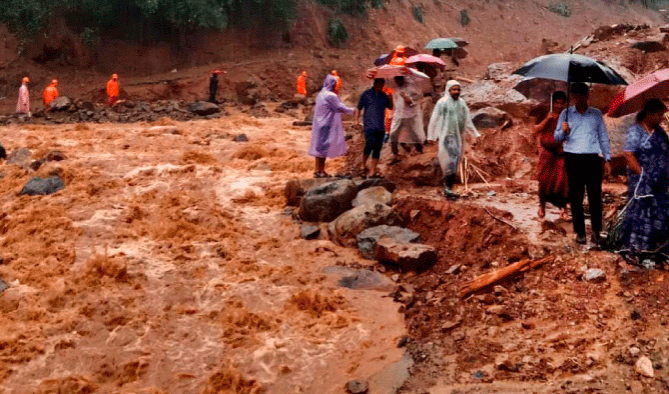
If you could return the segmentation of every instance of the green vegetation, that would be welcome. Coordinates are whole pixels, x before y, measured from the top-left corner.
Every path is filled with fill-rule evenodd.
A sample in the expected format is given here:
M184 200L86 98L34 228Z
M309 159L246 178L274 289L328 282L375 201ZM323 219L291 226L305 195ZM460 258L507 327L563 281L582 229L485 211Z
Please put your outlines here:
M293 18L297 0L3 0L3 5L0 9L0 23L4 23L23 40L29 40L41 33L52 18L63 17L73 29L82 35L82 39L90 44L95 42L99 36L108 36L124 39L132 39L144 41L178 37L186 31L200 28L222 30L232 27L272 26L272 30L285 25Z
M460 22L461 26L467 26L471 21L471 20L468 14L467 10L462 10L460 13Z
M369 7L378 8L382 7L386 0L317 0L322 4L335 10L339 12L355 16L364 15Z
M333 45L337 47L341 47L346 42L348 38L348 34L346 29L341 20L337 19L332 19L329 21L327 34L329 42Z
M548 8L548 10L564 17L570 17L572 13L571 7L568 4L564 3L552 3Z
M413 7L412 12L415 20L421 23L424 23L422 11L422 7L414 6Z

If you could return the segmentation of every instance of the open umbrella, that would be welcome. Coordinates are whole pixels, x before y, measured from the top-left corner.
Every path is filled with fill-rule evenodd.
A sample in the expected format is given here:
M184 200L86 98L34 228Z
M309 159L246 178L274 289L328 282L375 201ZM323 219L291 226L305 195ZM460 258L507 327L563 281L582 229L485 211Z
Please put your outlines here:
M375 60L374 63L375 66L380 66L384 64L390 55L388 54L383 54Z
M540 56L526 63L513 73L523 76L548 79L569 82L569 83L580 82L597 83L615 85L626 85L627 83L618 73L604 63L585 56L567 53Z
M402 55L407 58L416 55L420 54L417 50L410 47L405 47L403 52ZM396 50L394 50L381 62L382 66L384 64L389 64L391 60L392 60L396 53Z
M426 93L432 91L432 85L429 77L425 74L416 70L403 66L384 65L379 67L368 70L367 75L368 78L383 78L386 80L388 87L395 88L397 87L394 81L394 77L401 76L405 77L407 84L415 84L422 92Z
M437 49L439 50L454 49L459 47L457 43L452 40L448 38L437 38L430 41L425 47L425 49Z
M669 95L669 69L664 69L650 74L636 81L629 85L613 99L607 114L612 117L619 117L636 112L640 111L648 100L653 99L666 99Z
M420 54L418 55L412 56L407 59L405 63L407 65L411 65L421 63L430 64L428 65L436 66L443 69L447 65L444 61L437 57L427 54Z

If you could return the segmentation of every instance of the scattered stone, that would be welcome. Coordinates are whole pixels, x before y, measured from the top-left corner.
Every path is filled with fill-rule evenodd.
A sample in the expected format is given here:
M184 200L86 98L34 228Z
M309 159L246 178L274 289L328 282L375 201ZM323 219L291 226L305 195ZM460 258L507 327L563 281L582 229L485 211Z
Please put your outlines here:
M420 244L415 244L399 243L389 238L382 238L376 244L374 253L378 260L383 263L390 263L397 266L404 271L421 271L433 265L437 260L437 252L435 248L431 246Z
M376 243L382 238L390 238L400 243L413 243L418 242L420 238L420 234L405 228L395 226L382 225L373 227L367 229L358 234L358 246L362 256L368 259L375 259L374 251Z
M46 178L34 177L28 181L21 191L19 195L28 195L32 196L39 195L47 195L52 194L64 188L65 184L61 178L57 176Z
M637 373L644 376L652 378L654 377L654 371L653 366L651 361L648 357L642 356L636 361L634 370Z
M349 381L346 385L346 389L348 393L353 394L365 394L368 392L369 388L368 383L364 381L354 380L353 381Z
M350 180L339 180L315 187L307 191L305 195L301 198L299 215L302 220L309 222L329 222L337 218L345 212L352 208L352 201L356 197L358 190L354 182Z
M248 136L246 134L242 133L234 137L233 140L235 142L248 142L249 140Z
M484 79L498 81L502 80L512 72L514 68L514 64L507 62L500 63L494 63L488 66Z
M379 186L384 187L388 192L393 193L396 189L396 184L388 179L382 178L368 178L370 179L355 180L356 185L358 186L358 190L361 191L368 188Z
M391 291L395 288L395 284L385 276L377 272L366 269L361 269L341 278L338 282L339 286L357 290L368 290Z
M662 33L656 36L650 37L646 37L646 39L642 41L637 41L632 43L630 47L641 50L647 53L652 52L656 52L667 51L666 45L669 41L669 35Z
M640 353L640 349L637 347L631 347L629 350L630 354L634 357L638 356Z
M516 90L506 88L502 85L489 80L486 80L467 85L463 88L462 97L468 104L472 110L476 110L487 107L494 107L507 112L512 116L520 118L527 118L529 114L539 103L535 100L528 99L522 94Z
M589 282L598 283L604 282L606 279L606 275L605 273L602 269L592 268L586 271L584 275L584 279Z
M301 235L301 238L308 240L316 239L319 237L320 233L320 228L318 225L308 224L303 224L301 227L300 231Z
M659 28L660 32L665 33L669 33L669 25L664 25Z
M382 204L390 206L392 202L392 194L385 189L384 187L380 186L375 186L363 190L358 192L358 194L352 203L354 207L362 205L371 204Z
M328 183L332 182L332 179L318 178L310 178L308 179L296 179L288 181L284 191L284 195L288 206L299 206L301 199L309 189Z
M50 108L55 111L61 111L69 109L72 104L72 102L68 97L62 96L54 100L50 103Z
M12 151L7 158L7 164L16 165L21 167L28 168L27 167L32 156L32 152L27 148L19 148L19 149Z
M494 191L490 191L486 193L486 196L489 197L493 197L497 195L498 194Z
M459 317L452 321L447 321L442 324L441 329L442 332L446 332L451 330L457 327L461 324L462 320L460 317Z
M512 122L510 116L505 112L499 109L491 107L486 107L477 111L472 114L472 121L477 129L496 128L501 127L509 122Z
M189 106L189 111L196 114L201 116L205 116L220 112L220 107L213 103L201 101L193 103Z
M446 272L446 274L456 274L459 272L461 265L459 264L455 264L450 267L449 268Z
M411 342L411 341L410 337L406 336L402 336L398 342L397 347L400 348L404 347L405 346L409 343Z
M535 328L535 324L534 323L526 322L522 322L521 325L522 328L528 330L534 329Z
M630 316L632 320L638 320L642 317L640 313L639 313L636 309L632 311Z
M292 126L298 127L305 126L312 126L313 123L310 121L294 121L292 124Z
M5 284L1 278L0 279L0 294L7 289L8 289L8 285Z
M486 377L487 375L488 374L483 371L479 370L476 370L472 375L473 378L478 379L482 379Z
M376 204L372 205L362 205L354 208L343 213L328 225L328 232L332 241L343 246L355 246L357 240L357 236L366 229L384 224L393 226L401 224L401 219L397 213L391 208L383 204ZM308 198L308 194L302 201L303 202ZM324 210L323 205L319 209Z
M66 157L65 153L59 150L53 150L55 151L50 151L43 159L46 161L61 161L66 160L67 157Z
M79 100L76 104L76 107L81 110L88 111L95 111L95 105L90 101Z
M154 126L148 129L148 131L152 133L156 133L171 134L176 135L181 133L177 127L175 126Z

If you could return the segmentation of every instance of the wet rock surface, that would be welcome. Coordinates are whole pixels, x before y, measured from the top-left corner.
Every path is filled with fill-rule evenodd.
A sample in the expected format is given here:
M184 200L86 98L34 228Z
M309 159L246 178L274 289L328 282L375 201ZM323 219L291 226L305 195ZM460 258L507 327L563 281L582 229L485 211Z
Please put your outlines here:
M388 238L400 243L413 243L418 242L420 238L420 234L405 228L394 226L382 225L369 228L361 232L357 237L359 250L364 257L368 259L375 259L375 247L379 240L384 238Z
M358 189L352 180L337 180L309 189L301 199L299 209L299 214L301 219L308 222L329 222L335 219L342 214L352 208L352 202L358 193Z
M329 224L328 231L331 240L341 245L354 247L357 241L356 239L359 234L366 229L384 224L389 225L397 225L401 224L402 220L393 209L383 204L375 204L373 205L362 205L345 212Z
M61 177L56 176L45 178L35 177L28 181L19 194L24 195L35 196L38 195L47 195L52 194L64 188L65 184Z

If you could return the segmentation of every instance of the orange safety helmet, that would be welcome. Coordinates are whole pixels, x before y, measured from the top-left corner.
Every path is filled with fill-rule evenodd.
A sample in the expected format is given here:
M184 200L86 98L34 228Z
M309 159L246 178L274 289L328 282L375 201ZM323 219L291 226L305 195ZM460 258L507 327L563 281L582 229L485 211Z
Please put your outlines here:
M27 77L23 77L22 82L25 83L30 83L30 79Z
M58 86L59 82L57 79L53 79L51 82L52 85L54 86Z
M113 74L112 77L112 79L117 80L115 79L119 79L119 76L117 74Z
M405 47L402 45L398 45L397 47L396 45L395 52L400 53L404 53L405 51Z
M302 70L301 75L306 77L307 75L307 71L305 71L307 70L303 71Z
M331 74L334 76L338 76L338 72L336 70L332 70Z

